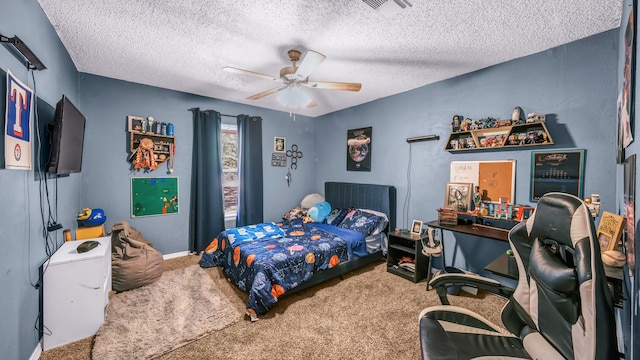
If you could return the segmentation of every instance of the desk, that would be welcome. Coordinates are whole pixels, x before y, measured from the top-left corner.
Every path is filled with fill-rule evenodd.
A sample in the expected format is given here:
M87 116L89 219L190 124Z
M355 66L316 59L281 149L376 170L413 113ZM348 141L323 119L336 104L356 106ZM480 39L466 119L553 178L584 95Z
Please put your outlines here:
M484 238L508 242L508 235L509 229L505 229L477 224L442 225L440 224L438 220L434 220L427 223L428 226L437 229L444 230L471 235Z
M487 226L480 224L466 224L450 225L442 224L437 220L436 220L425 223L430 227L440 230L440 238L442 242L442 264L443 270L446 268L444 246L444 237L443 230L451 231L451 232L464 234L482 238L490 239L499 241L508 242L508 237L509 229L505 229L491 226ZM430 274L428 274L428 280L430 280ZM430 288L427 284L427 290ZM517 224L515 221L513 225Z
M508 234L509 230L497 228L476 224L442 225L436 220L427 223L428 226L442 230L446 230L454 232L466 234L479 237L508 242ZM603 264L606 276L612 292L615 304L619 307L625 299L622 293L623 272L621 268L615 268ZM509 260L506 254L503 254L485 267L487 271L506 278L518 280L518 271L516 266L509 266Z

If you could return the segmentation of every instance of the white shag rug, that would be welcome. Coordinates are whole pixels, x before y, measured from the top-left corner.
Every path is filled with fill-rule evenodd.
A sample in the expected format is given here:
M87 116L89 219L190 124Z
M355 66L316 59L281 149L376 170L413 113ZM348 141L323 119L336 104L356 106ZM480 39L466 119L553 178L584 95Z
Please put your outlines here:
M232 306L205 271L195 264L186 268L165 272L159 280L149 285L114 295L110 299L106 310L105 321L97 333L92 350L92 358L99 360L124 359L151 359L182 346L209 334L214 331L223 329L239 320L241 316Z

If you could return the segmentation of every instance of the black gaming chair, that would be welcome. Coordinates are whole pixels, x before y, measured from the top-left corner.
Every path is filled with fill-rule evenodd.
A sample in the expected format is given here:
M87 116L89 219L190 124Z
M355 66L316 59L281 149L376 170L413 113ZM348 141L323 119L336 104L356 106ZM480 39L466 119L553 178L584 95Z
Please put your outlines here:
M514 227L509 234L509 241L517 263L519 277L516 289L501 286L498 282L475 275L461 274L444 274L433 278L430 284L437 289L442 305L425 308L419 317L422 358L440 360L486 358L531 359L618 359L612 296L607 285L594 225L589 210L582 200L572 195L561 193L548 193L541 198L532 217ZM463 308L449 305L447 297L447 286L472 286L510 298L500 314L505 330L473 312Z

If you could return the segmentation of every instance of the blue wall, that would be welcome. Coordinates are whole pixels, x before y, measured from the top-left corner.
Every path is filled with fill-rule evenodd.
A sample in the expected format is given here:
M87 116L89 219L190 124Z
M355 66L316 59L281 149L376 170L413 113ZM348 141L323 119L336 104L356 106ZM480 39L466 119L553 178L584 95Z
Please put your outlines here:
M323 192L323 183L328 180L391 184L398 188L398 225L405 227L413 219L427 220L436 219L436 209L442 205L450 161L515 159L517 163L516 201L521 204L529 203L530 149L450 154L442 151L453 113L473 117L509 117L514 106L548 115L548 126L557 148L587 148L585 194L600 193L604 210L616 212L620 203L621 169L614 161L616 102L620 73L621 34L615 30L523 58L314 119L298 116L295 122L284 113L90 75L78 73L36 0L7 0L0 15L0 34L20 36L42 60L49 69L35 73L38 95L53 107L63 93L70 97L88 118L82 173L58 179L58 219L65 227L75 229L75 216L83 207L102 207L108 216L107 227L120 220L127 220L142 231L165 254L187 251L187 240L192 134L190 108L213 109L229 115L245 114L263 116L265 220L276 220L310 192ZM0 193L6 205L0 211L3 249L0 253L0 286L5 290L0 297L0 347L4 359L26 359L33 352L39 338L34 326L38 313L39 293L29 283L37 281L38 266L46 259L40 221L39 184L33 171L0 170ZM165 176L165 171L148 174L131 173L127 161L126 115L149 116L176 124L177 147L174 176L180 177L181 212L176 215L131 219L129 205L130 177L135 176ZM461 237L456 240L446 237L447 263L477 271L506 249L506 244ZM346 172L346 130L373 126L372 172ZM295 142L304 153L289 188L285 181L286 168L270 167L273 136L286 136L288 148ZM0 49L0 69L11 69L21 80L33 86L30 76L20 62L6 50ZM406 137L437 133L441 140L407 144ZM407 168L411 170L411 198L405 199L408 191ZM628 149L628 154L637 153L637 141ZM60 232L55 232L57 244L62 241Z
M34 171L4 170L0 171L0 198L4 204L0 209L0 236L2 243L0 254L0 339L1 358L6 359L27 359L34 350L40 336L35 328L38 319L39 291L30 284L38 282L38 269L46 257L40 212L39 197L40 184L36 179ZM0 13L0 34L9 37L16 35L32 49L46 66L47 70L35 72L37 96L53 107L64 93L78 104L77 70L36 0L4 0ZM81 203L80 185L81 175L75 174L57 181L50 181L49 186L52 196L57 191L58 222L70 227L75 221L75 214ZM33 82L22 61L18 60L6 47L0 47L0 73L10 70L21 81L34 88ZM5 115L6 80L2 74L0 83L3 88L0 112L3 119ZM58 243L62 242L62 232L51 233ZM52 199L52 207L55 216L56 201Z
M449 177L450 161L516 159L516 204L529 204L531 151L574 148L587 149L584 194L600 193L603 210L617 212L616 188L612 183L612 175L616 173L615 155L618 48L618 31L614 30L546 51L325 116L316 121L317 187L327 180L394 184L398 189L398 224L406 229L412 219L428 221L437 219L436 209L443 206L445 185ZM454 114L472 118L510 118L514 106L520 106L525 113L536 112L547 114L547 126L555 143L552 147L528 148L506 151L481 151L450 153L443 151L450 130L449 125ZM460 236L457 243L446 233L447 263L462 267L481 272L489 262L506 249L506 245L489 241L480 242ZM373 126L372 153L372 172L346 172L345 150L347 129ZM409 137L437 133L441 140L409 144L404 140ZM410 197L405 205L408 191L407 168L411 170Z
M188 243L192 146L193 137L191 108L198 107L204 110L212 109L228 115L246 114L263 117L263 148L264 218L271 221L279 219L289 209L299 204L303 197L314 189L314 164L311 156L300 158L297 170L291 170L293 181L288 188L284 177L288 168L271 166L274 136L286 137L288 149L293 144L298 144L302 153L311 155L315 144L313 133L313 119L296 115L296 122L285 113L157 88L92 75L82 74L79 82L83 100L83 109L88 115L85 143L87 148L83 161L83 181L84 207L102 208L107 215L107 227L118 221L127 221L143 233L164 254L187 251ZM164 164L151 173L132 172L127 162L129 134L127 130L127 115L146 117L152 116L158 121L171 122L175 125L176 147L174 173L169 175ZM174 215L155 216L131 219L130 186L132 177L155 177L159 176L177 176L179 180L179 213Z

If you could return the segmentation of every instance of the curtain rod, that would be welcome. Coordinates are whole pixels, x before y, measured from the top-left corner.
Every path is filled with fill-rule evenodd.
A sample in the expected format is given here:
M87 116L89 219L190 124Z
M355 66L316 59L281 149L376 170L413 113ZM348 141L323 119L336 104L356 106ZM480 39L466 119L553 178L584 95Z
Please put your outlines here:
M230 117L236 118L239 116L234 115L220 114L221 116ZM198 109L199 108L192 108L188 109L188 111L194 111ZM210 110L206 110L204 111L208 111Z

